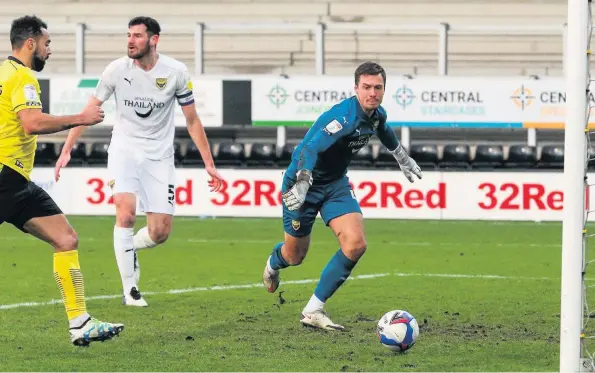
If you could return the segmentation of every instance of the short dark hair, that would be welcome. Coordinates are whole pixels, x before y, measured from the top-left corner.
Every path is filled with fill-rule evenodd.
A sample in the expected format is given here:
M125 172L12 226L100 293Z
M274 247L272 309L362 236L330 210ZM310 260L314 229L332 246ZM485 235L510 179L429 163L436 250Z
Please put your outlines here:
M22 47L25 41L30 38L36 38L42 34L42 28L46 29L48 28L46 23L36 16L24 16L20 18L14 19L11 26L10 35L10 40L12 48L15 49Z
M367 61L358 66L355 72L355 84L358 85L361 75L376 75L380 74L382 76L384 84L386 85L386 75L385 71L379 64L369 61Z
M146 16L138 16L131 19L128 25L129 28L136 25L145 25L147 32L150 36L156 35L160 35L161 28L158 22L154 18Z

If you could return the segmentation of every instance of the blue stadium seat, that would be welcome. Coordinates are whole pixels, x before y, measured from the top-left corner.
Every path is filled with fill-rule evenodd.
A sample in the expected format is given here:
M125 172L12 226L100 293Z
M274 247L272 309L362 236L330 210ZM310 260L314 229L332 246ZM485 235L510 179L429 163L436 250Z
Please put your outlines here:
M87 159L87 164L92 167L106 167L107 165L108 153L109 143L99 142L91 144L91 150Z
M439 167L445 170L469 170L471 161L470 156L469 145L449 144L444 146L442 158Z
M563 169L564 157L564 150L563 146L552 145L548 145L542 147L540 159L537 166L538 168L547 169Z
M71 159L68 166L79 167L86 166L87 156L86 147L85 143L80 142L73 145L71 152ZM64 144L63 143L60 149L62 149Z
M186 152L180 163L182 167L204 167L204 161L203 161L199 151L194 142L190 141L188 144Z
M350 168L357 169L367 169L373 167L373 150L371 145L366 145L357 152L352 159L351 166Z
M275 144L269 143L256 143L252 145L248 159L246 161L246 165L250 167L276 167L276 148Z
M422 169L422 173L425 170L435 170L439 162L438 149L436 145L422 144L413 144L410 148L409 154L417 163Z
M55 161L57 160L56 148L54 143L39 142L36 149L34 162L35 166L51 166L55 165Z
M279 158L277 162L277 165L282 168L285 168L290 164L291 160L292 154L297 144L285 144L282 149Z
M535 167L537 160L537 155L536 148L526 145L511 145L509 148L508 156L505 163L504 162L504 167L508 168L521 169L529 169Z
M229 167L243 167L245 159L245 152L244 144L235 142L220 142L215 161L216 166Z
M502 167L504 160L504 156L503 147L499 145L478 145L476 148L475 156L471 164L474 169L493 169Z

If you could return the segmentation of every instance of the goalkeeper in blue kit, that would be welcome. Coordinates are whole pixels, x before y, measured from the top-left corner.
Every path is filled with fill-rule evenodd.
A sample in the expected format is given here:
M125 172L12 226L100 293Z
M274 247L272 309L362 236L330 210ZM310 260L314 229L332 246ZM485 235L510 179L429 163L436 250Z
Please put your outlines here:
M320 115L293 153L291 162L284 175L282 186L284 241L275 245L266 265L263 275L263 283L269 292L274 293L280 285L280 269L301 264L307 253L310 243L310 236L315 219L319 211L325 224L330 227L338 239L340 247L325 267L312 297L302 312L301 323L305 325L328 330L344 330L343 326L333 323L324 310L324 304L346 280L367 248L361 210L346 176L347 170L353 156L367 144L372 135L376 135L384 146L391 152L408 180L413 183L415 176L421 179L421 169L400 144L393 130L386 124L387 116L385 110L380 106L385 91L386 75L382 66L372 62L364 62L355 71L355 96L345 99Z

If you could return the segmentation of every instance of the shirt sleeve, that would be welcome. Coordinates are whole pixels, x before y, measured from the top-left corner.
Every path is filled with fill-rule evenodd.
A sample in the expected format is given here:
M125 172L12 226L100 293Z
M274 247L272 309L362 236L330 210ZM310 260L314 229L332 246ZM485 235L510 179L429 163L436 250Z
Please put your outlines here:
M194 103L193 89L193 85L188 69L184 66L179 72L176 90L176 98L180 106L184 106L189 105Z
M353 129L344 121L341 123L342 116L335 117L331 116L321 116L314 124L312 130L315 131L314 135L305 143L300 154L298 165L298 170L306 169L307 170L312 171L318 159L318 154L323 152L329 148L340 139L353 131Z
M40 96L41 92L37 79L23 70L15 76L15 84L12 90L11 95L13 110L16 113L24 109L41 109L42 107Z
M97 86L95 92L94 96L102 102L106 102L111 96L114 92L116 87L117 73L117 64L118 60L112 62L106 67L101 76Z
M380 118L379 124L376 130L376 134L380 141L389 151L393 151L398 147L399 143L398 139L394 131L386 122L386 116Z

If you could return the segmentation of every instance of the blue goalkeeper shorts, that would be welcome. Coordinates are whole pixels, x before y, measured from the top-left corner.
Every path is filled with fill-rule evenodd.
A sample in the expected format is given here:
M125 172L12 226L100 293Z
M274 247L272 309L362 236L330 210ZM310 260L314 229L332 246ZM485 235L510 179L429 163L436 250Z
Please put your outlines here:
M284 231L288 234L295 237L302 237L310 234L316 218L319 212L324 222L327 226L332 219L350 213L361 213L361 209L352 189L347 176L341 178L328 184L317 185L315 184L311 186L306 196L306 200L299 210L291 211L283 204L283 221ZM295 182L295 178L289 178L285 172L282 185L282 193L286 192L292 187Z

